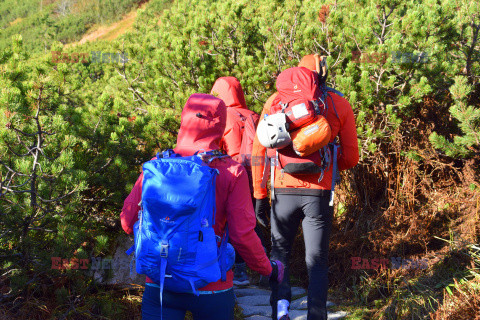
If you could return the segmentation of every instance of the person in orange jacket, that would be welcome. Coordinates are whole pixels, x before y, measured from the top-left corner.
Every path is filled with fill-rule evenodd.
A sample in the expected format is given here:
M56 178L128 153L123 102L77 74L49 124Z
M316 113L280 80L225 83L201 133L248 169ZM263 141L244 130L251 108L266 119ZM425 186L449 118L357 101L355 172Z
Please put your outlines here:
M333 208L330 204L332 181L332 165L324 174L323 179L319 182L320 173L312 174L293 175L283 172L275 165L274 181L273 186L275 196L272 200L271 213L266 184L262 183L264 172L266 148L260 144L257 136L253 143L252 162L253 188L256 201L255 209L258 221L267 224L267 215L270 214L272 247L271 258L280 260L285 266L285 275L281 284L272 284L272 293L270 301L272 306L272 320L284 320L289 319L288 312L291 299L291 290L288 264L294 239L301 221L306 251L305 256L309 277L308 298L308 320L316 320L327 319L326 303L327 299L328 281L327 275L328 271L328 248L333 216ZM338 169L345 170L353 167L359 162L359 153L355 121L352 108L346 99L335 93L329 92L328 104L334 104L335 108L329 107L326 117L331 127L331 143L337 137L339 138ZM313 71L318 71L318 56L308 55L301 60L299 67L305 67ZM269 114L271 105L277 94L275 92L265 103L260 119L263 119L265 114Z

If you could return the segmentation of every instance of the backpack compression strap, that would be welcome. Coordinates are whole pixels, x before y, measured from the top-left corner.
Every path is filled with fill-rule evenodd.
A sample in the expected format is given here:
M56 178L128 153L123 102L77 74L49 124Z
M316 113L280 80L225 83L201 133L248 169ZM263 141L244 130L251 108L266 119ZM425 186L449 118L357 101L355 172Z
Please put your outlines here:
M175 153L172 149L166 149L168 150L164 150L160 155L160 152L157 153L157 159L164 158L176 157L180 157L180 155Z
M261 184L261 188L266 188L267 184L268 176L268 168L270 165L270 161L271 161L269 157L268 158L267 149L265 152L264 165L264 167L262 179Z
M220 268L221 274L221 279L222 281L226 281L227 268L226 251L229 236L229 232L228 225L227 223L225 230L223 238L222 236L222 241L220 246L219 261Z
M163 320L163 294L164 282L166 274L166 270L168 253L168 242L162 241L161 245L160 258L161 256L160 271L160 295L161 315L161 320Z

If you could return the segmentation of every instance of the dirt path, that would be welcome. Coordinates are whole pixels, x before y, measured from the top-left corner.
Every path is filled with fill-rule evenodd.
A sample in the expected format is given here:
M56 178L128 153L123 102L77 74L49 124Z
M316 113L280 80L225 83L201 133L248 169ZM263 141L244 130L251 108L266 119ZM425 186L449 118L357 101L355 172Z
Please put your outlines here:
M77 44L82 44L88 41L94 41L98 39L103 40L112 40L123 34L132 27L134 22L137 15L136 9L125 16L124 15L123 19L108 26L103 26L92 32L85 35Z
M137 10L147 5L148 1L144 1L140 7L136 8L129 13L124 16L121 20L111 24L107 26L95 26L83 36L81 40L77 42L71 43L66 45L66 47L73 46L86 43L87 41L92 42L98 40L113 40L117 38L132 28L133 25L137 16Z

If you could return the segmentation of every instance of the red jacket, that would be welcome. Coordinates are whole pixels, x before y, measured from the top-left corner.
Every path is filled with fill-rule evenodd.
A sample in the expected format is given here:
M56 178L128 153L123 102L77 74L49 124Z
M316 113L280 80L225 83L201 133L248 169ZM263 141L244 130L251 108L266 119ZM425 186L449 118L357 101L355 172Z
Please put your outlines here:
M270 275L272 270L269 260L265 253L258 237L254 231L256 220L251 200L246 171L241 165L229 158L213 160L211 167L217 168L220 173L216 180L216 204L217 210L214 228L217 235L222 235L228 221L230 241L236 250L242 257L250 268L266 276ZM226 109L224 103L219 99L207 94L193 94L188 100L182 112L181 123L177 139L177 146L174 151L183 156L189 156L200 150L208 151L217 149L225 127ZM133 225L138 219L137 214L140 208L138 204L141 199L141 195L143 174L141 174L124 204L121 215L121 221L124 231L129 234L133 234ZM219 281L208 285L200 290L205 291L216 291L231 288L233 284L233 273L231 269L227 274L227 282ZM146 281L152 283L148 276Z
M225 150L230 156L236 160L240 160L236 158L239 155L242 141L243 123L240 117L248 117L253 114L254 121L257 121L259 117L255 112L248 109L245 102L244 94L240 82L234 77L222 77L217 79L212 88L211 93L224 101L227 108L227 117L225 130L220 145L221 149Z
M331 143L337 135L340 143L340 153L338 156L338 166L339 170L345 170L354 167L358 162L359 158L358 143L354 115L351 107L347 100L334 93L330 93L331 99L327 97L327 102L330 106L328 110L327 119L331 127ZM280 172L277 166L275 170L274 188L278 188L321 189L330 190L332 179L332 165L329 170L325 172L323 179L318 183L319 174L301 175L292 175ZM262 146L256 135L253 146L252 156L253 160L252 167L254 197L257 199L262 199L268 196L267 188L262 186L262 182L264 171L264 161L266 148ZM315 71L315 64L313 55L303 57L299 65ZM265 113L270 113L270 107L277 93L274 93L267 101L264 106L260 119L263 119ZM335 109L338 114L337 118L332 103L332 98L335 105Z

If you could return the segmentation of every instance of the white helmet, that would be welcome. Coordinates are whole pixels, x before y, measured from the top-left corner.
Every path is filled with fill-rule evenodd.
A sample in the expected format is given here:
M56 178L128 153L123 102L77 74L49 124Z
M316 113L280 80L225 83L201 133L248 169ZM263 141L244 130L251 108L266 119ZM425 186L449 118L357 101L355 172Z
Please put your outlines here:
M292 140L289 133L287 129L287 124L286 117L285 113L275 113L277 114L267 115L259 122L256 133L260 143L267 148L275 148L280 149L290 144Z

